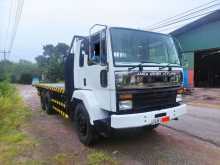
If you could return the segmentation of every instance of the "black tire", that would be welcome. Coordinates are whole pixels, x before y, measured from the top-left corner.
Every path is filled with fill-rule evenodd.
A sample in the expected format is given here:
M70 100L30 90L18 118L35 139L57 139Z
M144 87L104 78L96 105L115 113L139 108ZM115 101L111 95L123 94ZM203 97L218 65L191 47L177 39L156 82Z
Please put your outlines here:
M97 136L96 135L95 131L93 127L90 123L90 119L86 109L82 103L78 103L75 110L74 120L76 125L77 132L79 139L82 143L86 145L90 145L93 144Z
M54 113L51 102L51 98L49 92L46 94L44 101L45 99L45 111L46 111L48 115L50 115Z

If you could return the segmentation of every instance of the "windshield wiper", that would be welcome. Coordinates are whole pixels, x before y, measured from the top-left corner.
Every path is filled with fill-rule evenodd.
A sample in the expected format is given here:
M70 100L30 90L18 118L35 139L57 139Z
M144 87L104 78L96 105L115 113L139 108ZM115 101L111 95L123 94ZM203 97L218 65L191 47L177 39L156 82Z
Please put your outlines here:
M168 67L168 71L172 71L172 67L170 63L164 66L159 67L159 70L161 70Z
M139 71L142 72L143 70L143 64L147 63L151 63L151 64L156 62L152 62L142 61L138 64L139 65L133 66L127 69L130 71L138 67L139 67ZM155 63L158 64L160 63Z

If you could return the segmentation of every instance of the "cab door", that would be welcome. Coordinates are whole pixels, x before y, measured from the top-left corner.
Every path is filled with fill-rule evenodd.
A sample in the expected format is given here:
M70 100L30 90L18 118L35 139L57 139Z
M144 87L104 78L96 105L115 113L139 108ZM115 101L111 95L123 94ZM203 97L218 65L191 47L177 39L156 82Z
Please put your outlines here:
M110 93L108 83L108 65L107 63L108 57L107 55L106 30L103 30L91 36L90 41L90 52L87 58L85 73L84 82L84 86L85 88L90 90L94 93L94 97L96 97L97 101L102 109L109 110L110 108Z
M86 82L84 82L86 74L85 76L86 69L85 66L86 49L86 47L88 43L89 42L85 39L81 39L76 41L75 40L77 47L76 45L75 52L76 56L75 57L74 69L75 75L75 88L78 89L86 89L86 86L83 84Z

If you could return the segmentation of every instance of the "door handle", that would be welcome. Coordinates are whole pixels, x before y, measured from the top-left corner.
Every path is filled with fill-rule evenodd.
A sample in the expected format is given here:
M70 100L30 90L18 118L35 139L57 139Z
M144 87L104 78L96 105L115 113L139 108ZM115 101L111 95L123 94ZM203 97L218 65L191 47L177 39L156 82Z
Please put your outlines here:
M100 82L101 86L105 88L106 87L108 86L108 71L104 69L105 70L101 70L100 75Z
M86 78L84 78L83 81L84 86L86 86Z

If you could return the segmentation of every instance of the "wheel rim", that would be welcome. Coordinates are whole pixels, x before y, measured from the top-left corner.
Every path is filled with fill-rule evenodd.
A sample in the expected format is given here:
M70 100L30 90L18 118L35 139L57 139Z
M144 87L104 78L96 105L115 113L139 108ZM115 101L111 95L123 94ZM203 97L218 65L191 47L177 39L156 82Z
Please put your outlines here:
M82 136L86 136L87 132L87 122L85 116L81 113L83 112L79 112L77 116L78 129L80 133Z

